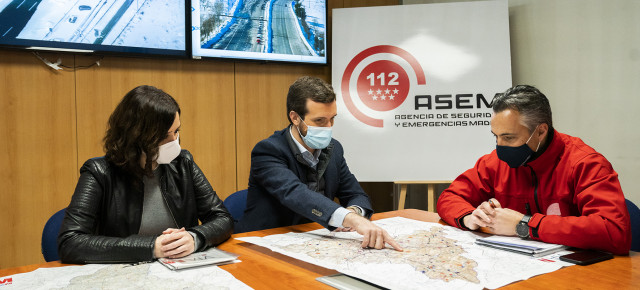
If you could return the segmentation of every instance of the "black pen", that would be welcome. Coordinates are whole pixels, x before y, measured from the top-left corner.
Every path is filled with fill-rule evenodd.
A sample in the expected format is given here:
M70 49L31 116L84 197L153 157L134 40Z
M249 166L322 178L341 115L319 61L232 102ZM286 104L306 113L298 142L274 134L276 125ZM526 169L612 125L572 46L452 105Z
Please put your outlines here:
M528 201L526 204L525 202L526 215L532 216L531 215L531 211Z

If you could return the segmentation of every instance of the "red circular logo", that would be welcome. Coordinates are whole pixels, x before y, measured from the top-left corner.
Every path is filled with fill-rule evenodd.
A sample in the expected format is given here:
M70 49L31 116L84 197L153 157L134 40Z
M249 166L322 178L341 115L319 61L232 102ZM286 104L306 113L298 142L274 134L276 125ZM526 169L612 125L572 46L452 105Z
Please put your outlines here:
M408 75L402 67L396 63L388 60L380 60L371 63L365 67L359 75L357 81L357 88L358 96L366 106L376 111L388 111L396 108L402 104L408 95L410 86Z

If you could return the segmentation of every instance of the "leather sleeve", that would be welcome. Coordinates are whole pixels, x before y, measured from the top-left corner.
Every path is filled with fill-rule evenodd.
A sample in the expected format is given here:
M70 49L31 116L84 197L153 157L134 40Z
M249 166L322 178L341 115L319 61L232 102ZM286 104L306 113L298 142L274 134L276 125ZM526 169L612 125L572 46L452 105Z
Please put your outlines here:
M229 238L233 231L233 220L230 213L224 206L222 201L217 195L201 170L194 162L191 155L188 155L188 161L192 176L196 201L198 218L203 224L187 229L196 233L205 241L205 246L200 249L196 249L196 251L202 250L208 247L215 246L223 242Z
M103 196L104 178L99 178L100 174L95 161L89 159L80 170L81 175L63 220L58 238L58 252L62 262L79 264L90 263L127 263L153 260L153 249L156 237L134 235L126 237L110 237L97 235L98 222L102 205Z

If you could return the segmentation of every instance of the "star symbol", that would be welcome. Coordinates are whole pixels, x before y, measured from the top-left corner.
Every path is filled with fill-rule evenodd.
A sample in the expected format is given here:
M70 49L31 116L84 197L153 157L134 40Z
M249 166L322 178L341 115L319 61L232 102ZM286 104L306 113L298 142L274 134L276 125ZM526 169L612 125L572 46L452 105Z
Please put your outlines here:
M377 94L381 94L382 92L379 88L376 92Z
M396 96L390 95L389 94L389 99L392 100L394 100L394 97Z
M389 94L390 92L389 88L388 90L387 88L385 91L385 94Z
M372 97L374 101L378 99L378 96L375 95Z
M382 100L385 100L386 98L385 94L384 96L383 94L381 97Z
M372 95L373 94L373 90L370 89L368 92L369 95Z
M398 89L394 89L393 92L394 94L398 94L399 89L398 91Z

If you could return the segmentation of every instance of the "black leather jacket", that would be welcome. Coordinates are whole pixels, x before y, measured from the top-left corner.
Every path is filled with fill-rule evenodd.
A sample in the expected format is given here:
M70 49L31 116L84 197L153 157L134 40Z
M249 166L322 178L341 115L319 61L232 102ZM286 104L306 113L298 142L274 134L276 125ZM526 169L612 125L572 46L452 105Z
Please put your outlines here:
M58 252L63 263L127 263L153 260L153 250L156 236L142 236L137 234L140 228L143 204L143 188L134 186L129 175L102 157L87 160L80 170L81 175L62 224L58 239ZM198 166L194 163L192 155L186 150L182 150L179 156L169 164L159 165L161 193L177 226L197 234L204 243L200 250L219 244L229 238L233 229L233 220ZM198 219L203 223L198 225Z

